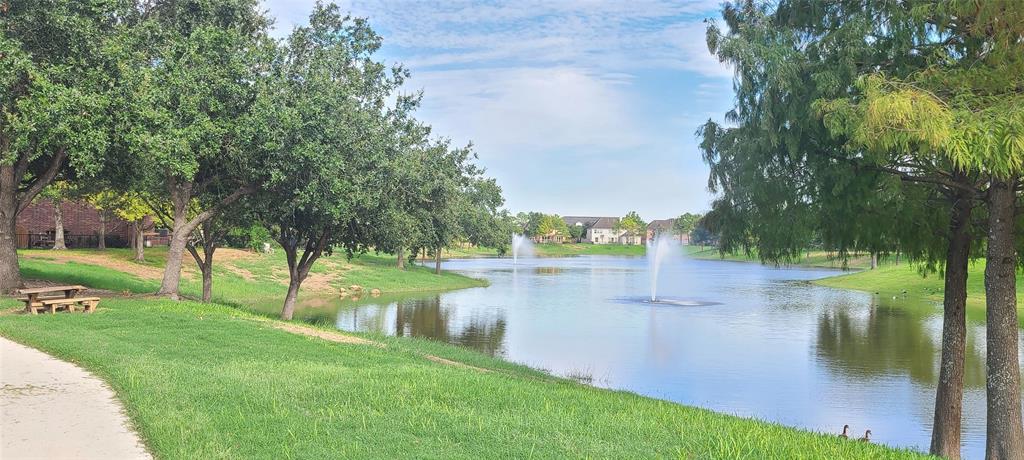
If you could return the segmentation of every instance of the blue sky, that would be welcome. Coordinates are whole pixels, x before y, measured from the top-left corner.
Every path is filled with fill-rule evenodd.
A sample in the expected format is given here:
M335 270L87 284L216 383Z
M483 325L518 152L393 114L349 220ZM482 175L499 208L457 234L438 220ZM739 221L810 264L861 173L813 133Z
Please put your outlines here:
M732 103L731 72L706 51L704 18L716 18L720 0L679 0L589 1L573 0L494 2L446 1L404 1L346 1L337 3L354 15L365 17L385 40L380 59L402 63L413 72L406 91L424 90L424 100L418 117L434 127L434 132L461 144L472 141L487 172L501 184L511 211L540 211L565 215L621 215L635 209L647 220L671 217L687 211L703 212L712 199L706 189L707 168L701 161L694 132L708 118L719 120ZM316 0L263 0L276 21L276 35L285 36L295 25L305 23Z

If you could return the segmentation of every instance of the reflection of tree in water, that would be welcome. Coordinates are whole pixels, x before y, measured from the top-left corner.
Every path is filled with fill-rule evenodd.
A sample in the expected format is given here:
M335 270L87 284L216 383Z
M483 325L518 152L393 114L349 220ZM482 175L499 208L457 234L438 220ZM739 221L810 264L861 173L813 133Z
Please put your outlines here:
M928 316L905 309L872 305L866 318L855 318L841 305L819 316L817 340L817 354L838 369L849 374L865 377L885 376L896 373L909 375L913 381L928 385L936 385L938 376L938 362L940 358L941 333L933 334L927 327ZM984 385L984 362L981 351L968 340L965 352L965 387L979 387Z
M474 315L462 329L456 332L451 331L453 318L449 310L442 307L440 296L404 300L396 302L396 317L395 332L397 336L424 337L472 348L492 356L501 353L507 326L502 315L488 316Z

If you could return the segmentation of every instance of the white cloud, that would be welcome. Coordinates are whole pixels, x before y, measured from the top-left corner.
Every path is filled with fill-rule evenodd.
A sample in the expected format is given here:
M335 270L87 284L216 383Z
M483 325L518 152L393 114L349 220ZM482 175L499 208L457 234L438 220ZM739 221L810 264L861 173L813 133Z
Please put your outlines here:
M707 172L695 150L693 131L708 118L708 110L724 111L722 100L729 101L731 71L707 51L703 18L716 15L721 0L604 0L519 0L485 4L473 1L357 0L340 5L355 16L368 17L372 26L384 37L386 55L413 71L406 90L425 90L420 117L435 128L434 132L458 143L474 140L482 160L504 186L511 207L517 210L544 209L554 212L618 214L635 208L647 215L665 217L683 210L704 210L709 199L704 184ZM278 21L276 34L283 37L294 25L304 23L316 0L263 0ZM552 192L537 185L555 183L561 188ZM616 187L593 187L613 182Z
M592 149L596 152L636 148L643 144L642 128L620 86L629 79L622 75L597 75L572 67L547 68L481 69L423 72L417 74L413 83L431 89L425 93L423 116L433 120L438 131L459 139L476 139L488 153L503 155L546 152L553 153L576 147Z

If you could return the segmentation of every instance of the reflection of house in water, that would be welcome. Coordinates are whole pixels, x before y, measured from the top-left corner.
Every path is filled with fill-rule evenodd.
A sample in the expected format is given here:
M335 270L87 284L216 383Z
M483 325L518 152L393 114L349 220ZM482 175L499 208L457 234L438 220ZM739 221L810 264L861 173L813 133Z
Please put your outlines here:
M865 315L857 316L858 312L841 308L833 309L819 316L816 350L817 356L830 364L829 368L840 370L845 374L867 378L895 375L909 375L912 381L933 387L937 382L941 342L941 332L928 324L934 317L928 312L905 308L882 306L874 303ZM966 345L964 383L966 387L984 388L985 378L983 350L979 349L969 340Z
M534 269L534 273L540 275L557 275L562 273L565 271L564 268L558 267L537 267Z

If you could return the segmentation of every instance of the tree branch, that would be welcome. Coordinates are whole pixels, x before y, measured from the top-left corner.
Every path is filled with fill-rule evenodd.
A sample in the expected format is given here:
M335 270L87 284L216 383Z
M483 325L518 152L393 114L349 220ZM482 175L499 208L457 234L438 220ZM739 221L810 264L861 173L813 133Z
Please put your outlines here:
M214 216L226 207L245 196L257 192L257 186L249 185L241 187L222 199L214 206L198 214L192 219L186 223L185 227L190 231L200 224Z
M39 176L36 179L29 188L24 191L18 199L18 211L19 213L26 208L41 191L55 179L63 164L66 157L66 148L60 148L54 155L45 171Z

